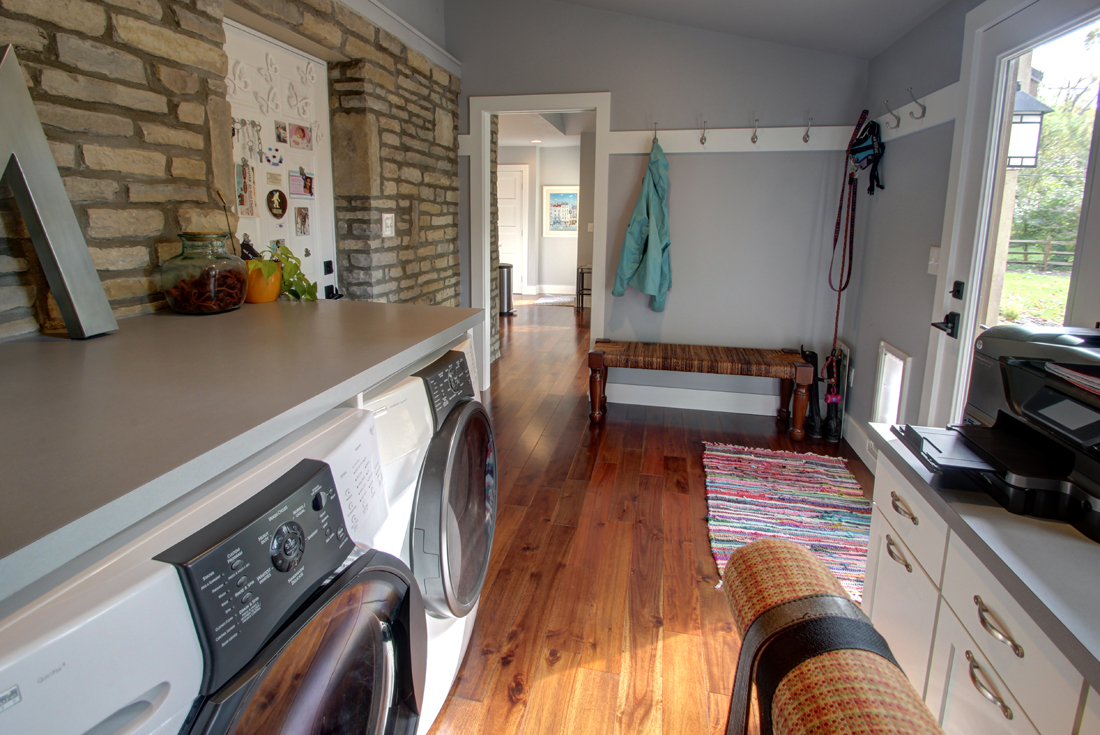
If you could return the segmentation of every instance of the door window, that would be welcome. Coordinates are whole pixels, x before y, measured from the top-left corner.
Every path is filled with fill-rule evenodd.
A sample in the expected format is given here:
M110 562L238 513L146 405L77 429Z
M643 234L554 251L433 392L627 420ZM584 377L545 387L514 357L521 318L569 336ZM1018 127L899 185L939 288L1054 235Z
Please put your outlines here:
M446 516L447 564L453 592L459 605L466 607L472 605L479 595L489 561L496 511L496 457L490 426L484 413L478 411L471 414L469 420L461 431L447 496Z

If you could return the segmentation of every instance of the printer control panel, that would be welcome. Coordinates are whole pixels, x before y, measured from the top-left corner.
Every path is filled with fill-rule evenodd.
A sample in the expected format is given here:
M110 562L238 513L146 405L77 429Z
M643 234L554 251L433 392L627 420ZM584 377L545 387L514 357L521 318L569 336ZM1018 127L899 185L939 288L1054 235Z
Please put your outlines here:
M204 653L204 695L216 690L243 668L287 619L347 559L354 546L347 532L332 472L326 463L305 459L280 478L223 517L156 557L177 567L192 611Z
M460 351L452 350L426 368L414 374L424 380L432 408L435 431L439 430L443 422L456 404L475 395L465 354Z

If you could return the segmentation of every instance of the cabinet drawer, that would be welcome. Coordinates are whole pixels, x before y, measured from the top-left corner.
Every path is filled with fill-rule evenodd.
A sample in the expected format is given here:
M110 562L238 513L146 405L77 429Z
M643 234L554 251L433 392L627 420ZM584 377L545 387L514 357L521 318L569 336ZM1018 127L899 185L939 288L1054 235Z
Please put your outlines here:
M917 692L923 694L931 649L939 592L915 560L911 552L900 539L877 507L873 510L870 541L866 589L871 593L865 596L866 610L877 631L885 638L895 658L912 683Z
M1002 586L957 537L953 537L948 549L943 588L944 598L1043 735L1059 735L1072 732L1084 679Z
M1036 735L1036 730L1013 696L952 611L943 604L937 624L926 697L927 704L946 735Z
M875 479L874 501L934 584L939 588L948 532L947 523L934 512L918 493L889 461L881 457Z

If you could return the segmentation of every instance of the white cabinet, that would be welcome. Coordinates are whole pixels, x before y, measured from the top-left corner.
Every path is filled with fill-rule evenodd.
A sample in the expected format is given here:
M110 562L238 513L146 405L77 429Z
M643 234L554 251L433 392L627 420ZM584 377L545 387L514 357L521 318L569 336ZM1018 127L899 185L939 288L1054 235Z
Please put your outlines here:
M876 470L874 502L905 544L912 552L931 580L939 587L948 534L947 522L936 514L915 488L887 461L883 461Z
M917 563L914 557L877 506L873 509L867 579L865 586L864 607L876 629L887 641L895 658L912 683L918 693L923 693L931 649L939 591Z
M1037 735L1036 730L953 612L946 605L942 605L935 633L935 640L928 680L926 702L946 735Z

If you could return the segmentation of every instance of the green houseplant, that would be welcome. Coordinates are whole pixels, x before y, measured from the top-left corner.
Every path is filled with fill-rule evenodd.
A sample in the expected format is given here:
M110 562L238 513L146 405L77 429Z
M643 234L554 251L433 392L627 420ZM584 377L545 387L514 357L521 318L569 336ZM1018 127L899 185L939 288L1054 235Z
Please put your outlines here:
M317 284L308 280L301 271L301 260L284 245L274 245L267 251L246 261L249 274L249 303L260 303L274 300L284 294L297 301L305 300L317 301ZM274 292L274 283L279 285L278 291ZM281 279L276 277L281 271Z

